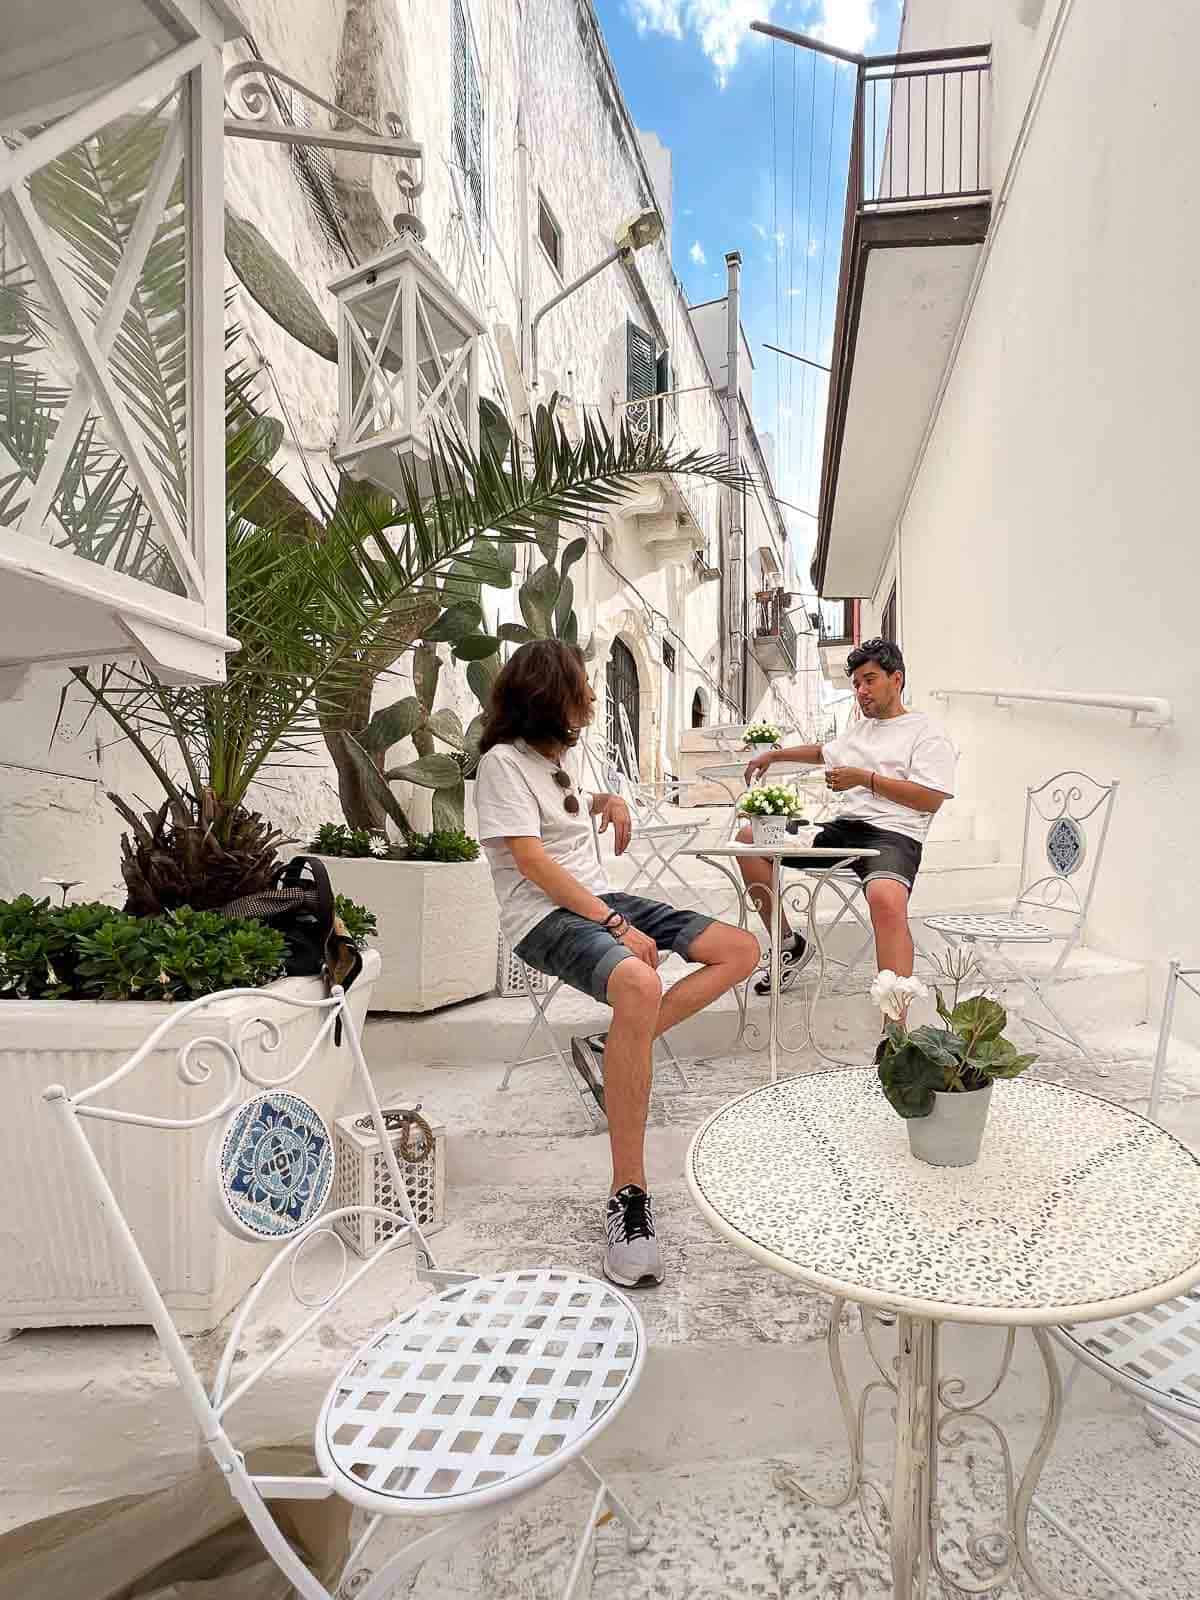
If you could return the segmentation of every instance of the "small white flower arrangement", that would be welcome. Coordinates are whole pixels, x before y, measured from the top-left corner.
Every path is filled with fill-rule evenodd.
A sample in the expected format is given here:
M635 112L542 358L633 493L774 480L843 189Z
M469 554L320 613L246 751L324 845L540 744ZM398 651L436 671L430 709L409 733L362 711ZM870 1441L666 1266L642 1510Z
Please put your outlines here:
M903 1026L912 1000L927 998L930 991L924 983L913 977L901 977L889 970L885 969L878 973L870 988L870 998L886 1018Z
M375 858L384 858L390 855L391 849L388 839L383 834L374 834L369 839L368 848L371 856Z
M774 748L778 748L781 743L782 735L780 730L774 725L764 722L751 724L746 730L744 736L744 741L747 747L756 748L765 746Z
M754 787L741 796L737 803L737 812L748 817L773 817L792 818L802 814L803 804L800 794L794 786L777 784L763 784Z

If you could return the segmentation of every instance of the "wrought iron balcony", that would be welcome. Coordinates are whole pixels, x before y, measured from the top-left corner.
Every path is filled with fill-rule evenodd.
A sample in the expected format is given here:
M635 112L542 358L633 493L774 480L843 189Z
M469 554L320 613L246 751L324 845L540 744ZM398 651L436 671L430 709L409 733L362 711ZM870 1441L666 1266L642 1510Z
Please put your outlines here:
M812 573L818 593L865 596L873 590L948 360L979 252L990 222L990 50L984 45L857 59L857 78L819 506L818 538ZM879 418L889 419L882 435Z
M755 597L755 627L751 642L755 657L763 671L769 674L790 674L795 671L797 660L797 646L795 630L788 612L792 597L787 591L776 588L759 592Z

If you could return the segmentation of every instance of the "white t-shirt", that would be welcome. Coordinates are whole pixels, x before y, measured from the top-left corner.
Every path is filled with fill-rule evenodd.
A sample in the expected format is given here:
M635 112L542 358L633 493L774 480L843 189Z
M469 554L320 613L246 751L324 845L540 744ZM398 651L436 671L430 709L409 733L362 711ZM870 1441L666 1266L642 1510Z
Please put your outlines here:
M890 719L864 718L850 726L842 736L821 747L825 766L862 767L884 777L908 781L953 796L957 754L947 735L922 712L910 711ZM838 817L858 821L923 842L933 819L931 814L918 811L862 788L846 791Z
M554 782L555 765L522 741L494 746L480 759L475 781L478 834L491 868L503 935L513 947L558 907L545 893L521 874L504 840L511 837L539 837L548 855L590 891L599 895L609 891L609 883L597 857L590 814L591 794L578 788L578 769L569 752L562 765L576 782L580 806L575 816L568 813L564 804L568 792Z

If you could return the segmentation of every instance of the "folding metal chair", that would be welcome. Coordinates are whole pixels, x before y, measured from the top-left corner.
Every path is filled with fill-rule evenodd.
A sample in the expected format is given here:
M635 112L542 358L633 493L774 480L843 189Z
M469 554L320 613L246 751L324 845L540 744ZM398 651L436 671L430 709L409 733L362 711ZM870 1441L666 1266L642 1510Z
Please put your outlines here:
M263 995L264 1018L231 1034L219 1021L222 1002L262 991L231 990L177 1007L118 1070L74 1095L55 1084L43 1095L63 1134L68 1158L78 1161L211 1454L264 1548L303 1600L381 1600L409 1587L405 1575L478 1533L572 1463L580 1468L593 1495L562 1593L564 1600L576 1595L592 1533L612 1513L625 1524L632 1548L644 1548L647 1535L584 1453L626 1405L642 1373L646 1345L642 1320L628 1298L606 1283L565 1269L541 1268L482 1276L439 1269L413 1212L344 992L336 987L326 1001ZM148 1144L154 1137L200 1140L215 1214L233 1237L281 1247L235 1317L210 1387L205 1387L120 1207L120 1175L111 1184L84 1129L88 1119L141 1125ZM234 1414L287 1354L329 1317L329 1312L411 1238L417 1278L435 1292L366 1339L334 1378L315 1421L315 1475L283 1476L252 1473L229 1427ZM339 1028L376 1130L397 1206L349 1206L322 1213L333 1186L335 1154L331 1131L297 1084L328 1036ZM305 1565L273 1516L272 1500L337 1498L370 1514L330 1590ZM117 1087L161 1050L178 1048L177 1074L187 1087L218 1093L217 1104L183 1119L122 1111ZM280 1006L315 1012L317 1036L297 1066L273 1079L250 1067L246 1048L259 1029L269 1048ZM427 1528L373 1571L367 1564L377 1533L391 1517L421 1519ZM367 1214L381 1242L351 1271L335 1225ZM288 1322L288 1332L263 1355L244 1332L268 1291L272 1321ZM319 1240L336 1251L330 1287L305 1282ZM198 1032L194 1019L215 1010L214 1027Z
M1083 1324L1051 1329L1052 1336L1077 1362L1093 1370L1144 1408L1152 1428L1170 1432L1200 1449L1200 1290L1193 1290L1148 1310L1107 1322ZM1184 968L1179 961L1170 961L1155 1054L1147 1115L1158 1122L1167 1081L1168 1052L1179 986L1200 997L1200 968ZM1071 1542L1095 1559L1092 1529L1085 1536L1035 1501L1034 1508ZM1123 1593L1137 1600L1154 1600L1148 1593L1104 1563L1101 1568ZM1079 1368L1073 1365L1070 1376L1073 1380Z
M1048 992L1060 981L1068 955L1081 943L1107 837L1119 783L1103 785L1079 771L1064 771L1027 791L1019 889L1009 915L940 914L923 918L924 925L953 943L985 948L1001 968L1004 981L1019 983L1028 989L1058 1025L1056 1029L1025 1015L1023 1019L1031 1026L1076 1047L1090 1062L1093 1056L1053 1002ZM1016 964L1003 947L1051 945L1059 941L1063 948L1047 975L1040 977ZM1087 821L1099 830L1095 850L1089 850ZM1045 920L1027 920L1028 911Z
M652 898L680 892L690 901L695 889L680 872L674 860L695 842L703 830L703 824L675 819L665 820L666 808L677 803L687 785L681 781L659 784L642 783L632 751L632 736L624 706L619 708L617 761L600 761L588 743L582 744L583 759L599 789L618 794L629 803L635 830L626 856L636 869L624 887L626 892ZM668 880L674 880L674 890L667 889Z

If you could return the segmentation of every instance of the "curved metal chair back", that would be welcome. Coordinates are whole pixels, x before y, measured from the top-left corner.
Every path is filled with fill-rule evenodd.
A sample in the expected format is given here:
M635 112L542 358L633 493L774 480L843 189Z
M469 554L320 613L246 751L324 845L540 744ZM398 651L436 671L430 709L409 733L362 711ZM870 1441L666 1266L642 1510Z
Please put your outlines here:
M1082 772L1068 769L1027 790L1020 879L1013 915L1031 910L1039 917L1049 914L1076 922L1081 937L1088 915L1109 829L1119 783L1102 784Z

